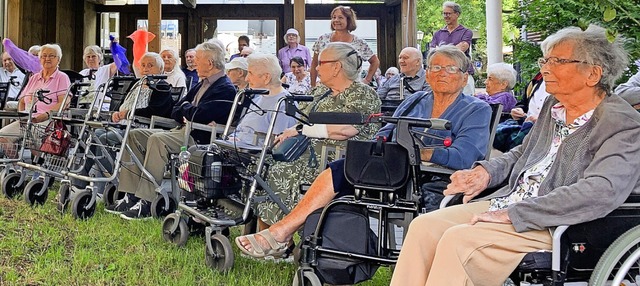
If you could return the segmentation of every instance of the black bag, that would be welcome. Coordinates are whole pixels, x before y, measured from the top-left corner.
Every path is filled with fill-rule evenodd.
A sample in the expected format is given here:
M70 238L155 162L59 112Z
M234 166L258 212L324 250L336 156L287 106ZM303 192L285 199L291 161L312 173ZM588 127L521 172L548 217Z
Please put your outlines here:
M377 256L376 249L377 237L369 227L369 219L366 208L343 204L332 207L330 211L325 217L324 227L321 235L322 239L321 246L326 249L330 249L354 253ZM317 264L316 272L323 283L338 285L347 284L352 284L371 279L377 270L378 265L353 259L345 258L340 259L321 256L316 257ZM322 208L312 212L307 218L303 230L303 237L308 237L314 233L321 213L323 209Z
M290 137L281 142L277 147L272 149L272 156L275 161L290 162L297 160L308 149L310 144L310 140L307 136L303 135L299 135Z
M179 166L180 175L178 179L180 186L187 191L194 192L200 196L205 198L212 199L224 198L239 191L242 186L242 182L236 169L234 164L227 164L224 157L220 152L204 150L196 150L191 153L189 160L188 169L183 166Z
M345 177L349 183L357 187L373 189L386 189L397 190L403 187L407 183L409 176L409 167L407 151L401 146L396 143L383 142L380 139L376 141L348 141L345 162Z

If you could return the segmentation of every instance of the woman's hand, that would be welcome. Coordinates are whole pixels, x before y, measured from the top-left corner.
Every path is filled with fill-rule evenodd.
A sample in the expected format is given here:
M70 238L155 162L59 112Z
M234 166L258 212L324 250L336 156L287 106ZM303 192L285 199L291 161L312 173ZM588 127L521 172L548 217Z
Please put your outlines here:
M486 222L497 223L510 224L511 222L510 218L509 218L507 209L502 209L504 210L493 211L489 211L474 215L474 216L470 222L471 226L479 222Z
M295 136L296 136L299 134L295 126L294 126L283 131L280 135L276 136L274 142L276 145L280 143L288 138Z
M513 108L510 113L513 119L517 120L526 116L522 108Z
M457 171L450 176L451 182L444 191L444 195L451 195L459 193L464 193L463 203L466 203L486 189L490 181L490 175L482 166L478 166L470 170L463 170Z
M123 110L125 111L117 111L112 114L112 121L115 122L119 122L121 120L126 118L127 110Z
M49 113L44 113L39 115L38 115L32 118L32 122L34 123L38 123L43 122L49 119Z

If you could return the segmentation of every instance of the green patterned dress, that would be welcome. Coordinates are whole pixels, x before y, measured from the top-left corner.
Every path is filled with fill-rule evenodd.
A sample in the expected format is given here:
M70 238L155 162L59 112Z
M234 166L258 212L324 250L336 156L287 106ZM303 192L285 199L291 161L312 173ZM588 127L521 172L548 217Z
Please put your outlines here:
M331 95L323 96L330 91L328 87L319 85L310 92L315 97L313 102L300 106L304 113L308 114L312 110L319 112L334 112L359 113L366 115L380 112L381 103L375 91L371 88L359 82L354 82L344 91L336 96ZM268 184L290 210L297 204L299 197L299 185L311 183L326 166L309 166L311 153L308 151L294 162L274 162L270 167L268 177ZM257 208L258 216L265 222L270 225L282 219L285 215L275 203L268 201L259 204ZM346 148L346 141L327 139L312 139L311 144L318 157L322 152L323 146ZM374 124L356 125L353 126L360 132L349 140L370 140L375 134L379 126ZM335 153L329 153L327 162L335 161Z

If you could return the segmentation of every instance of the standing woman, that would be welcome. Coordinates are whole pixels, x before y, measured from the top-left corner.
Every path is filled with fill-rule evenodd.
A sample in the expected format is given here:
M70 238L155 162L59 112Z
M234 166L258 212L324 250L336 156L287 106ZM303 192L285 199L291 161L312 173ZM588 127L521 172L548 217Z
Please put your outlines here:
M185 75L177 64L178 55L176 51L171 49L164 49L160 54L164 62L164 73L167 77L166 81L173 87L182 87L184 88L180 98L185 95L187 90L186 85L186 77Z
M311 89L311 85L309 72L306 71L303 58L297 57L293 57L290 61L291 72L288 72L282 77L281 82L288 85L288 92L296 94L307 94Z
M107 82L110 78L114 76L117 71L117 66L113 63L106 65L102 65L103 61L103 56L102 49L96 45L91 45L84 48L83 59L87 67L78 73L84 76L88 76L91 72L94 76L94 78L89 80L93 81L90 94L79 99L79 103L89 103L93 102L93 99L99 86ZM109 104L103 105L103 111L105 107L108 111Z
M368 85L373 79L375 72L379 66L379 59L372 51L366 42L351 33L357 27L356 22L357 18L355 12L350 7L344 6L338 6L331 11L331 29L333 32L326 34L320 36L313 47L314 54L311 66L311 84L314 88L316 85L317 73L316 68L318 65L318 55L326 46L329 42L345 42L351 44L358 52L359 57L364 61L368 61L370 64L368 71L363 83Z
M305 71L311 64L312 58L309 50L306 46L299 44L300 40L299 34L296 29L291 28L287 30L284 39L287 45L279 50L277 55L279 60L280 65L284 74L292 71L289 64L294 57L300 57L303 61L302 65Z

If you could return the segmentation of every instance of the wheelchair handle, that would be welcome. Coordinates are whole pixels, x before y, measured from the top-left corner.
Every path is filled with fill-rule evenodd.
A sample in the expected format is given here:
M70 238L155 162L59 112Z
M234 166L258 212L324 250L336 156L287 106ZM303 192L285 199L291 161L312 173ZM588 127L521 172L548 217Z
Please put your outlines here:
M268 94L269 92L269 90L263 89L254 89L249 88L242 90L242 92L245 95L265 94Z
M314 100L314 97L312 96L296 95L292 95L294 96L286 96L287 100L290 100L298 102L310 102Z
M311 112L309 115L309 122L313 124L342 124L357 125L364 124L364 119L362 114L358 113L352 113L330 112Z

